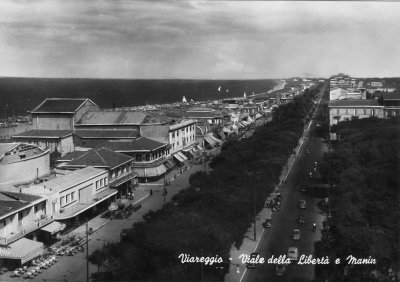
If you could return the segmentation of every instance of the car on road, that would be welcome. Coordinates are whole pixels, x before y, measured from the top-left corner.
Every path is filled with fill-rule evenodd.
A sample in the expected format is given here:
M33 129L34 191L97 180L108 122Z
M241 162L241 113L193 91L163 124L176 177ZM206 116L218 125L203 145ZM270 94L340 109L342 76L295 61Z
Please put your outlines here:
M299 255L298 248L296 247L289 247L288 250L288 258L291 260L297 260Z
M305 216L301 214L301 215L298 216L296 220L298 222L296 223L303 224L305 223Z
M253 261L249 263L247 263L246 267L250 269L256 268L258 267L258 263L255 263L253 262L257 260L258 257L259 259L260 254L255 252L256 253L251 253L250 256L250 261Z
M298 206L301 210L302 209L306 209L306 201L302 199L300 201L299 199Z
M300 240L301 236L301 232L300 230L296 228L296 229L293 230L292 235L292 239L295 240Z
M275 275L279 276L283 276L286 272L287 271L287 267L286 264L277 264L275 268Z
M272 227L272 223L271 219L266 219L264 223L263 222L263 227L266 228L271 228Z

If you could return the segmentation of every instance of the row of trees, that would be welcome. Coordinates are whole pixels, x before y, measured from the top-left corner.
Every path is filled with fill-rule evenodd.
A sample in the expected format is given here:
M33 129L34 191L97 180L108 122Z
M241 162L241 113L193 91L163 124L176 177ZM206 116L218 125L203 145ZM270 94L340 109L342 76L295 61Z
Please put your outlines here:
M322 173L324 180L334 186L331 202L334 209L329 229L324 232L321 240L315 244L315 256L330 256L331 260L339 257L343 262L339 265L317 265L315 274L324 282L327 278L331 281L375 281L388 275L388 268L400 270L400 193L399 161L400 153L400 119L383 120L370 118L339 123L334 129L340 135L340 141L333 151L325 154L321 166ZM357 265L353 266L348 265L345 260L350 255L360 258L374 258L378 264Z
M255 207L258 212L263 208L264 200L277 183L283 166L297 143L304 125L302 120L312 106L312 98L319 90L315 89L295 98L292 103L282 106L275 111L273 121L265 126L257 128L251 138L240 140L231 137L222 147L221 154L215 157L210 165L214 169L209 173L199 172L190 176L190 187L180 192L161 210L151 211L144 216L144 221L135 223L132 228L122 231L120 243L107 245L91 254L90 260L101 267L107 259L105 270L111 272L114 280L182 281L205 280L222 280L228 270L229 252L232 244L238 247L242 244L242 240L254 217L254 198L258 199ZM188 263L182 264L178 257L182 253L200 257L221 257L225 263L209 265L202 265L198 263Z

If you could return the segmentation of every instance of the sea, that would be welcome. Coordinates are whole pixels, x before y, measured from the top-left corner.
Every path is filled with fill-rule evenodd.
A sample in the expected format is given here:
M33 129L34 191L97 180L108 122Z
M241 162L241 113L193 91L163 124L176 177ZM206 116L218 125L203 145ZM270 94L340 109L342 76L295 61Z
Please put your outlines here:
M265 93L272 89L278 84L280 80L272 79L246 80L211 80L179 79L89 79L37 78L0 77L0 119L9 116L26 115L37 106L46 98L89 98L103 109L121 107L132 107L145 105L174 103L182 101L183 96L189 101L204 101L235 97L243 97L244 93L248 96L254 94ZM0 128L0 136L14 135L27 130L28 124L21 124L16 127L6 128Z

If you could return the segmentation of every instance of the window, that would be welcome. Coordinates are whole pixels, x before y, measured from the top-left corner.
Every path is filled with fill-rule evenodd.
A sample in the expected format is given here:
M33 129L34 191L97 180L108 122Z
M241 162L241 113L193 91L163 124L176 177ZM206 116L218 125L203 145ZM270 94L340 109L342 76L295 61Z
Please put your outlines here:
M75 192L72 192L71 195L71 201L74 201L75 199Z
M100 187L103 187L103 179L101 179L100 182Z
M65 197L61 197L60 200L60 204L62 207L65 203Z
M70 194L66 195L66 203L69 203L70 201Z
M104 178L104 185L106 186L108 183L108 179L106 178L108 177Z

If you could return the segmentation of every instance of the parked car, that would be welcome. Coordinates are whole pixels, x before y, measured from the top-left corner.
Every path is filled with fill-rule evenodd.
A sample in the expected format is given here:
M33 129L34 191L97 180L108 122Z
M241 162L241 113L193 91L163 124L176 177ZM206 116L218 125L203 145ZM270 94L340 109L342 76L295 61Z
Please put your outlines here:
M272 223L271 219L266 219L264 223L263 222L263 227L266 228L271 228L272 227Z
M296 220L298 222L296 223L303 224L305 223L305 216L301 214L301 215L298 216Z
M296 247L289 247L288 250L288 258L291 260L297 260L299 255L298 248Z
M275 275L282 276L286 273L287 270L286 265L287 264L277 264L275 268Z
M302 199L300 201L299 199L298 207L301 209L306 209L306 201Z
M295 240L300 240L301 235L301 231L300 230L296 228L296 229L293 230L292 235L292 239Z

